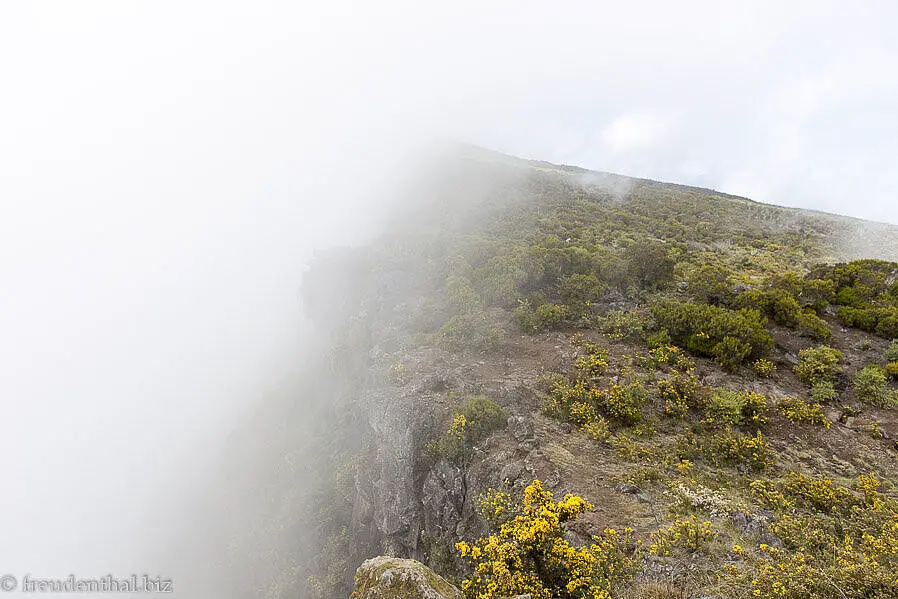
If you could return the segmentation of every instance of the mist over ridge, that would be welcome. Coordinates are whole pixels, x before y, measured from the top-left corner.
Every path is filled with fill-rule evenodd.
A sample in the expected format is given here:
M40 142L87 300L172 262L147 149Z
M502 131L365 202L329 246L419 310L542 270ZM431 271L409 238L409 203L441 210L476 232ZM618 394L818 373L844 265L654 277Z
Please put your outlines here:
M344 514L309 528L295 513L317 504L290 485L313 479L307 489L330 489L332 470L388 434L412 434L381 409L372 425L368 409L391 394L380 388L384 369L368 371L409 346L382 340L428 296L443 293L443 250L492 226L499 232L504 209L517 218L509 238L522 239L537 223L533 198L587 198L593 193L603 202L649 201L656 193L699 203L726 193L758 200L743 212L768 218L803 244L805 234L831 251L814 259L897 258L894 226L803 212L805 208L898 224L893 201L897 180L894 8L871 2L851 9L834 2L722 6L698 1L674 7L644 1L625 8L570 1L556 6L509 3L422 6L407 2L4 3L0 6L0 413L7 425L0 439L0 469L8 488L0 500L0 574L92 577L146 572L173 578L182 597L294 593L303 580L279 579L312 564L302 550L319 547L317 535ZM359 547L385 542L374 522ZM385 396L358 402L372 379ZM308 281L318 281L309 319ZM331 439L323 421L342 433Z

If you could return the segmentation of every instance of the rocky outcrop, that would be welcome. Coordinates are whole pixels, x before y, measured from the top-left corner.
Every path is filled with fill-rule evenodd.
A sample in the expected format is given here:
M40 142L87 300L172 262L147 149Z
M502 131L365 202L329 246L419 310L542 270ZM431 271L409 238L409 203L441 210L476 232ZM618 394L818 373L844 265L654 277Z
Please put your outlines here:
M460 590L419 562L412 560L380 556L365 561L359 568L355 576L355 587L351 595L352 599L464 599Z

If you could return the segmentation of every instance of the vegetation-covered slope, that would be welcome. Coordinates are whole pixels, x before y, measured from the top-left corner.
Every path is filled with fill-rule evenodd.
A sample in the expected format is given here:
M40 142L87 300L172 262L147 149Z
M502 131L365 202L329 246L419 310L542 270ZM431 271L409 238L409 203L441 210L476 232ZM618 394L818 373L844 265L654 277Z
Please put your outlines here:
M322 480L315 510L302 517L318 522L316 558L285 568L290 593L342 596L358 563L380 551L420 559L479 599L529 593L536 597L742 597L898 597L898 468L894 436L898 434L898 401L892 380L898 368L898 270L898 231L895 227L768 205L704 190L523 161L470 148L409 183L402 219L371 247L322 253L303 284L307 312L327 330L335 371L345 382L329 416L332 436L353 431L355 444L327 453L335 474Z

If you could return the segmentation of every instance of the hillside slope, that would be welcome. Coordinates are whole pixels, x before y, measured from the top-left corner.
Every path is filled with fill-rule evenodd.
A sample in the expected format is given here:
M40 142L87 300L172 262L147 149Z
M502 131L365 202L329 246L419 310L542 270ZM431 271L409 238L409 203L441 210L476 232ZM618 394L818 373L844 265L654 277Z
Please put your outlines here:
M232 502L253 505L253 517L228 533L233 567L256 576L242 591L268 597L347 596L353 571L363 560L382 553L418 559L452 581L466 581L469 596L597 596L606 591L622 597L758 596L893 597L898 568L898 508L895 499L898 398L885 368L898 357L889 341L898 335L898 264L898 227L759 203L711 191L521 160L469 147L414 176L402 191L400 216L381 239L369 247L322 252L304 281L304 303L329 357L311 372L301 397L267 407L244 437L266 441L234 446L243 465L239 480L263 505L235 489ZM521 564L537 577L498 583L485 538L478 558L455 547L493 533L513 535L509 523L537 482L558 500L570 492L592 504L559 531L571 547L598 543L598 555L617 555L616 568L594 555L592 573L576 584L535 545ZM480 501L491 488L505 507L484 518ZM321 414L312 427L304 417L313 408Z

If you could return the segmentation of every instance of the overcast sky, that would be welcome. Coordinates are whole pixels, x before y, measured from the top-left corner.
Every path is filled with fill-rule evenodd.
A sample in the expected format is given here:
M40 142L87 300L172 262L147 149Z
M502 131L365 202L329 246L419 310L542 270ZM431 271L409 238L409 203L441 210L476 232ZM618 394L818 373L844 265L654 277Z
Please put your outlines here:
M15 572L62 574L83 566L91 575L136 564L125 547L146 532L148 507L176 479L191 478L240 414L291 374L302 344L302 317L297 303L300 272L314 247L358 241L375 232L384 194L421 141L450 138L534 158L714 188L768 202L819 209L897 223L898 149L898 2L464 2L179 2L0 1L0 399L5 433L0 437L2 564Z

